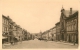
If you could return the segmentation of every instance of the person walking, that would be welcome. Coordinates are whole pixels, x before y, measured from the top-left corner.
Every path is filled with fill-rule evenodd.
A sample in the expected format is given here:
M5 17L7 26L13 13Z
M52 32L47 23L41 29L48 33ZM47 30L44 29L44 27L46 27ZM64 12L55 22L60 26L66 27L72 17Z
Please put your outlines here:
M22 39L19 35L19 39L20 43L22 43Z
M11 42L10 42L12 46L14 42L13 43L14 40L12 36L11 38Z
M14 44L17 44L18 40L17 38L14 38Z

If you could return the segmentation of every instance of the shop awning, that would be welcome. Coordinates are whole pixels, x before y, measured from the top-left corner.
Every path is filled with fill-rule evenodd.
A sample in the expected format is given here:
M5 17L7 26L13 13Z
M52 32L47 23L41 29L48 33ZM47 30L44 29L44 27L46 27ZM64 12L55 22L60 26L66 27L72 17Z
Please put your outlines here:
M6 39L8 37L3 37L2 35L2 39Z

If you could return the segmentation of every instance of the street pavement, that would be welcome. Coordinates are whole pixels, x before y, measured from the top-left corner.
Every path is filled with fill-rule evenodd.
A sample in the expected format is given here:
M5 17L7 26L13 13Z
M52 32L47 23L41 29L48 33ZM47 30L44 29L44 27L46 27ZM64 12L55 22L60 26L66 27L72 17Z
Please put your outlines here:
M35 39L33 40L26 41L20 42L16 43L18 44L12 45L5 45L1 48L6 49L77 49L78 47L77 43L76 45L74 45L71 43L58 42L54 41L45 41L41 40L41 41L37 39Z

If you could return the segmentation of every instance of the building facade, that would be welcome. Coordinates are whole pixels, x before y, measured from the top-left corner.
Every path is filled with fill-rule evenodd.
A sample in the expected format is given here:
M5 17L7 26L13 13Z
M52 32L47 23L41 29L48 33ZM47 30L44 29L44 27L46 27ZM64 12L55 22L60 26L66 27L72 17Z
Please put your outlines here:
M4 37L8 37L9 31L9 17L7 17L3 15L2 16L2 36ZM9 37L7 40L8 43L9 39Z
M13 31L13 23L12 19L9 18L9 16L6 16L2 15L2 35L6 36L7 38L7 42L9 42L13 41L13 36L14 38Z
M74 13L75 14L70 15L70 17L66 19L66 27L67 39L68 42L73 42L78 43L78 11Z
M57 23L56 24L56 40L59 41L61 40L60 28L60 22L59 22Z
M13 26L14 23L10 17L9 20L9 32L8 39L9 37L9 42L14 42L14 34L12 33L14 33L13 29L14 31L14 24Z
M48 40L49 39L49 35L48 31L46 31L42 33L42 37L44 40Z
M61 10L60 23L60 30L61 40L63 41L74 42L78 43L78 11L76 10L72 10L72 8L69 9L71 10L65 10L63 7Z
M45 31L45 32L42 33L42 38L46 40L50 40L51 41L56 40L56 27L54 27L50 29Z
M17 40L21 41L25 39L25 35L26 36L28 40L28 37L29 39L30 33L28 35L26 31L22 31L24 30L18 25L14 22L13 21L9 16L6 16L2 15L2 36L7 38L7 41L5 42L14 42L15 41L14 38L17 38ZM26 33L27 35L24 34Z
M52 38L55 42L56 40L56 27L54 27L53 26L52 31L51 35L52 33Z

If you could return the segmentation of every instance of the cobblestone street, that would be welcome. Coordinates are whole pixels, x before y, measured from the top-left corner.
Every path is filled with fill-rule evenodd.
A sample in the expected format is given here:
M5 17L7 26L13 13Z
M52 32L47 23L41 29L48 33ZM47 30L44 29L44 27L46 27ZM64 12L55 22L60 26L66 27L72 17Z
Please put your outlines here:
M40 41L36 39L33 40L27 41L23 41L22 43L18 42L18 44L12 45L8 45L3 47L3 49L59 49L57 48L61 49L59 48L64 49L68 49L66 48L70 49L72 48L73 49L77 49L78 47L77 43L76 45L74 45L71 43L58 42L52 41Z

